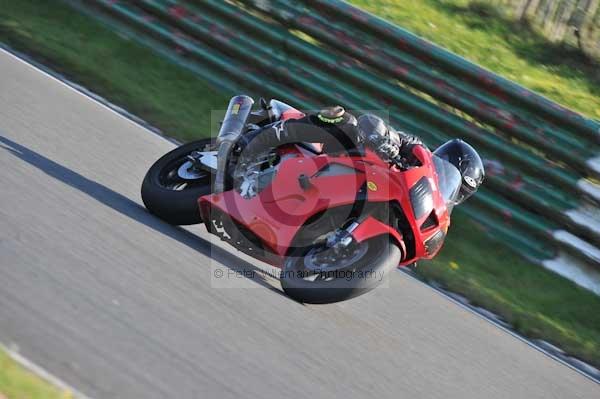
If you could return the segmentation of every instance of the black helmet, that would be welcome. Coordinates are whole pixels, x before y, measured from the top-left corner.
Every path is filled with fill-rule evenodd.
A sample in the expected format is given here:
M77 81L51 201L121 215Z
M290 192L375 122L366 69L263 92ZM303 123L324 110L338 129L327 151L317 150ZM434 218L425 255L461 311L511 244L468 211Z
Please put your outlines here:
M483 162L474 148L467 143L459 139L455 139L447 142L433 151L435 155L453 164L460 172L462 179L460 191L456 200L456 204L460 204L475 193L484 180L485 174Z

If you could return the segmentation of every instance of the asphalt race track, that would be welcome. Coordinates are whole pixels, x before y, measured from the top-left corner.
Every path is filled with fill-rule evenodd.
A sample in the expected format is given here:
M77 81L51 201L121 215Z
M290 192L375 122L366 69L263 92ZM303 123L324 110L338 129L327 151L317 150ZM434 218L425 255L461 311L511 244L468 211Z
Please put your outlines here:
M211 239L202 228L183 229L170 226L149 215L142 206L138 188L149 165L174 145L8 54L0 51L0 343L19 346L20 353L93 398L366 398L600 398L600 386L401 273L395 273L388 287L345 303L322 306L303 306L283 296L276 281L233 250L211 249ZM225 275L220 281L213 276L217 269Z

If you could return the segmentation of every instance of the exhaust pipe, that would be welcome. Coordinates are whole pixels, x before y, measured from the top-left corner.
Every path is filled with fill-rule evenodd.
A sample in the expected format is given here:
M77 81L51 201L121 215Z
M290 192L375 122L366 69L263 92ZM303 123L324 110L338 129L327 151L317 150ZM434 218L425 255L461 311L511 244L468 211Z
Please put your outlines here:
M244 95L238 95L231 99L226 113L216 140L218 146L217 163L217 170L214 185L214 193L222 193L225 189L225 177L230 158L231 152L241 135L249 117L254 101L251 97Z

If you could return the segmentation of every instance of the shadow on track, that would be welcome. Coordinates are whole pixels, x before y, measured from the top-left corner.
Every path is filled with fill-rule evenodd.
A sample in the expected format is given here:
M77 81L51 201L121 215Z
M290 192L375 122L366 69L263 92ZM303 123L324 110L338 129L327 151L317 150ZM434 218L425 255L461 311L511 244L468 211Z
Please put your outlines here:
M230 269L266 288L285 296L283 292L274 287L263 276L264 272L259 268L243 260L202 238L180 227L169 225L147 212L145 208L121 194L101 184L89 179L74 171L47 158L42 155L23 146L5 137L0 135L0 147L16 157L37 168L49 176L66 184L78 190L93 199L140 223L205 255L221 263ZM250 271L253 277L248 277Z

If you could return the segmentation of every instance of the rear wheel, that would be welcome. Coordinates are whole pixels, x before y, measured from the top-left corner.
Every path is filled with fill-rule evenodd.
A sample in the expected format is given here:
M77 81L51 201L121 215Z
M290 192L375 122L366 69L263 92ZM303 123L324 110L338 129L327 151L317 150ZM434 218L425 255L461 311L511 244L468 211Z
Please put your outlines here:
M327 303L343 301L363 294L373 289L383 282L388 276L389 272L397 267L401 259L401 252L399 248L388 236L382 235L359 243L353 242L342 250L331 248L323 242L318 242L310 246L295 250L285 261L281 276L281 285L286 294L300 302L311 303Z
M171 224L178 225L186 225L200 223L201 219L197 199L212 192L212 175L208 170L201 167L189 157L195 151L202 152L215 150L214 140L209 138L188 143L181 146L166 154L154 163L148 171L142 183L141 192L142 199L147 209L153 214Z

